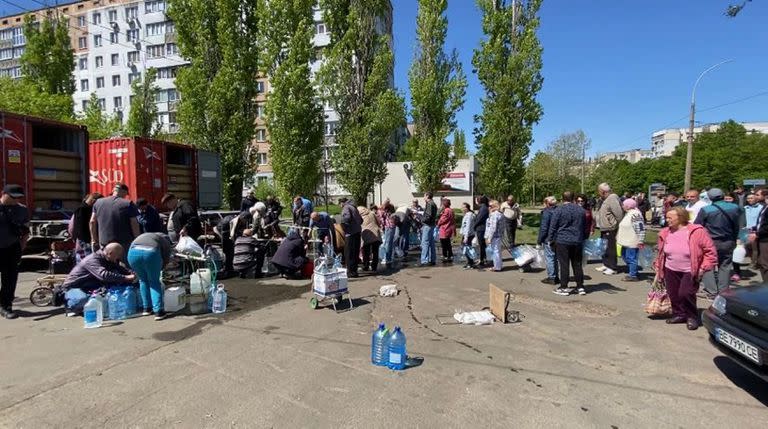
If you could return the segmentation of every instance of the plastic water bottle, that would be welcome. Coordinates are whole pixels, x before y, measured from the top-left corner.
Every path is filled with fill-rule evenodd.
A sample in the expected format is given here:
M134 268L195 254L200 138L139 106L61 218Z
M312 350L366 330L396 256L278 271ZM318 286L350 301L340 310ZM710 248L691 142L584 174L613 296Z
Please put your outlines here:
M224 285L219 284L217 288L213 293L212 304L212 312L215 314L221 314L226 312L227 302L227 294L224 288Z
M121 320L125 319L125 307L122 301L122 296L124 287L118 286L109 289L108 299L109 319L114 320Z
M86 303L83 310L84 318L84 328L97 328L102 326L103 320L103 307L101 299L97 298L97 294L93 294Z
M388 331L386 328L384 323L380 323L378 329L373 332L371 347L371 360L374 365L383 366L387 366L388 362L388 345L390 336Z
M398 325L389 337L388 352L388 368L395 370L401 370L405 369L407 356L406 351L406 337Z
M138 313L137 298L137 294L136 289L132 286L126 286L124 290L121 295L121 299L124 310L124 318L134 317Z

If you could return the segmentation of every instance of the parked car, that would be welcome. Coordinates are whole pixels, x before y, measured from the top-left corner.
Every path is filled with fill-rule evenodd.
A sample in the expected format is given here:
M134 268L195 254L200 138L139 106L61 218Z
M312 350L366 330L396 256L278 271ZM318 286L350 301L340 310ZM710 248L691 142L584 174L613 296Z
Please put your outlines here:
M717 296L710 307L703 312L703 323L710 335L710 342L732 360L764 380L768 382L768 284L726 289Z

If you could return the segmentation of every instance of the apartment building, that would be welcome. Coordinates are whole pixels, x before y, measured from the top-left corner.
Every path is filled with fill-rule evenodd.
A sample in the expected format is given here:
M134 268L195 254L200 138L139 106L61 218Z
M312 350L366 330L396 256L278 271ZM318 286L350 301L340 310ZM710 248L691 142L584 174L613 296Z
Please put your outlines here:
M632 149L625 151L610 152L602 153L597 155L596 159L598 163L604 162L615 159L620 160L626 160L632 163L636 163L642 159L651 158L653 154L652 150L636 149Z
M653 133L651 139L651 149L653 157L670 156L679 144L688 143L689 128L673 128L660 130ZM768 134L768 122L744 122L740 124L745 127L748 132L754 132ZM718 131L720 124L705 124L694 128L694 136L702 133Z
M86 108L92 93L96 93L100 106L106 113L118 116L125 123L129 114L132 82L145 76L148 69L153 68L157 70L157 85L160 89L156 99L158 110L157 120L162 126L162 131L173 133L178 131L176 112L180 97L175 85L175 78L179 68L189 63L179 56L174 25L165 12L167 7L167 0L83 0L51 8L27 12L23 14L0 19L0 47L9 40L12 44L10 61L0 62L0 74L20 78L21 72L18 63L25 42L23 34L24 15L28 13L38 20L56 14L69 19L70 35L75 56L74 78L76 90L73 96L75 110L78 114ZM3 50L1 55L8 55Z

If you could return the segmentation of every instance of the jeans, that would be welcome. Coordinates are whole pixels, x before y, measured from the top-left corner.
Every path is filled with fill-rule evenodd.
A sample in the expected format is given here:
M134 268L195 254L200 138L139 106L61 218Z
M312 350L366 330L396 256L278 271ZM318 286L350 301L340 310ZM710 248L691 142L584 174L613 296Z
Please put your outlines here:
M622 247L622 257L624 261L628 268L628 276L636 278L638 274L638 260L639 248L632 248Z
M0 307L7 310L11 310L17 284L19 269L19 265L22 253L19 242L5 248L0 248Z
M385 248L386 253L385 254L385 258L384 263L391 264L393 260L394 250L394 242L395 228L391 227L385 229L384 236L384 242L383 244Z
M425 264L429 263L434 264L436 263L436 254L435 233L436 226L423 225L422 229L421 244L421 263Z
M159 249L141 246L135 246L130 248L128 255L129 265L139 278L141 303L144 310L151 308L156 313L163 311L163 289L161 281L161 271L163 267L163 263L162 256Z
M493 267L494 271L501 271L503 267L503 263L501 249L502 239L499 235L499 237L495 237L491 239L490 246L492 250L493 254Z
M584 280L583 267L582 263L583 255L583 244L577 244L575 245L556 243L556 252L558 259L560 271L560 288L567 288L569 280L569 264L573 271L577 288L582 288Z
M401 223L399 227L399 235L398 244L403 254L403 259L407 258L409 247L410 249L409 236L411 227L411 223L408 221Z
M609 268L614 271L618 271L617 260L617 255L616 230L609 231L601 231L601 236L605 241L606 239L607 247L605 254L603 255L602 262L605 267Z
M558 262L556 252L554 248L551 243L545 243L543 247L545 254L546 262L547 278L554 280L558 279Z
M684 317L687 319L698 319L698 312L696 302L696 294L697 288L690 273L678 272L665 268L664 273L664 279L667 292L672 308L673 315L677 317Z
M358 271L358 267L361 241L361 233L349 235L345 235L345 245L344 249L345 253L345 260L348 271L348 273L356 275Z
M713 240L718 256L718 273L716 278L713 270L705 272L702 279L703 288L707 293L716 294L720 291L728 287L730 280L732 265L732 255L736 245L735 241L727 241Z
M65 292L66 307L68 311L77 313L81 313L90 296L90 294L79 288L71 288Z
M363 269L366 270L371 269L372 271L376 271L378 266L379 256L379 250L381 245L381 241L374 241L376 242L368 243L364 244L362 248L363 260Z

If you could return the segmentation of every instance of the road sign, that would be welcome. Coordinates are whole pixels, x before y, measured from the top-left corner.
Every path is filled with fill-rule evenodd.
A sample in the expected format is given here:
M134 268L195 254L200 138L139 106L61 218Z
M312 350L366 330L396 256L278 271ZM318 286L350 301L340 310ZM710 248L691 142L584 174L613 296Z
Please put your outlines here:
M765 179L745 179L743 182L744 186L763 186L767 183Z

